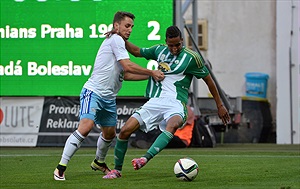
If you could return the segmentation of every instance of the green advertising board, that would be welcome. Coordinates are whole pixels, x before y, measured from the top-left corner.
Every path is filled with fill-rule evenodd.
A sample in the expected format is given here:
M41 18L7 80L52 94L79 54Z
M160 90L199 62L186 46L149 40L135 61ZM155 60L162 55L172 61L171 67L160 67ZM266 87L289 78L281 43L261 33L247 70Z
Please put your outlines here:
M66 0L1 0L1 23L0 27L1 45L0 80L1 78L1 96L78 96L83 85L90 75L93 69L94 60L96 56L98 49L105 37L104 33L108 32L112 27L112 22L115 12L120 11L132 12L136 17L132 34L129 40L140 47L149 47L156 44L164 43L165 37L165 31L168 26L173 24L173 0ZM143 96L145 91L146 81L125 81L121 90L118 96ZM131 56L132 61L144 67L152 68L156 64L144 59Z

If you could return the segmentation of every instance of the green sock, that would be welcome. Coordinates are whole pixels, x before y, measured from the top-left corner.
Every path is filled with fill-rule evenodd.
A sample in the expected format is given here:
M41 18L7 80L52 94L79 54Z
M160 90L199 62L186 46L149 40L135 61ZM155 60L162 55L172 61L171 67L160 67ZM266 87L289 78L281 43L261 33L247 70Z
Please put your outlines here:
M115 166L113 167L117 170L122 171L122 167L123 165L124 159L128 146L128 140L122 140L117 137L116 142L116 144L114 150L115 157L114 158Z
M167 131L163 131L157 138L148 150L146 154L143 156L145 157L149 160L159 153L161 151L166 147L173 137L174 135L171 133Z

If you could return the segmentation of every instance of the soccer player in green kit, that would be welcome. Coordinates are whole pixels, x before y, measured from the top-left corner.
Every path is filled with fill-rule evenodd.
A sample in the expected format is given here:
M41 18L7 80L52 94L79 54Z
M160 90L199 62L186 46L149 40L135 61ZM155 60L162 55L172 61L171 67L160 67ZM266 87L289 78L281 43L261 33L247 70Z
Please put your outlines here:
M159 126L162 131L143 157L132 159L132 165L136 171L146 165L151 159L166 147L173 137L176 130L184 126L187 116L187 110L186 106L188 99L188 91L194 75L198 79L203 79L208 87L215 101L218 110L218 114L220 118L225 125L229 122L230 118L227 110L224 106L220 98L218 91L212 78L208 70L205 66L203 57L199 54L183 46L183 40L181 32L176 26L169 26L166 31L166 45L156 45L149 48L140 48L125 40L126 49L135 56L158 61L158 68L165 73L165 80L158 82L149 77L149 79L146 91L146 96L150 98L145 104L130 117L122 128L118 136L114 151L115 161L115 165L113 170L103 177L105 179L111 179L120 178L123 164L128 145L128 140L131 134L138 129L147 132Z

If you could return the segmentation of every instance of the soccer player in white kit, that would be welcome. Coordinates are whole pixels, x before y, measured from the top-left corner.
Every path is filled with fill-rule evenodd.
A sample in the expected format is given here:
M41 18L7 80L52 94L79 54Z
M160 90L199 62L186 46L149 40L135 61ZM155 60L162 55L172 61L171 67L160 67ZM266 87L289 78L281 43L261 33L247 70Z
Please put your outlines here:
M142 168L150 160L167 146L173 137L176 130L184 125L187 117L187 109L186 105L188 100L188 91L193 78L203 79L207 85L215 101L218 110L218 114L225 126L230 118L227 109L224 107L214 82L208 70L205 66L203 57L199 54L183 46L183 40L181 32L176 26L169 26L166 32L166 45L156 45L149 48L140 48L125 40L127 50L136 57L142 57L149 59L156 60L159 64L158 68L164 72L165 76L164 80L158 82L149 77L149 79L145 95L151 99L146 103L129 118L119 133L114 151L115 163L114 169L102 178L107 179L111 179L120 178L125 155L128 144L128 140L131 134L138 129L147 132L159 126L162 132L150 147L146 153L140 158L133 158L132 163L135 170Z
M125 47L125 43L123 39L128 39L132 31L133 23L135 17L132 13L118 11L114 16L113 27L116 33L105 39L99 49L96 57L92 74L88 80L84 85L80 95L80 120L78 128L68 138L65 144L60 162L59 163L54 172L54 180L65 180L65 172L67 165L71 158L80 147L83 141L87 136L95 124L101 125L101 131L97 144L96 156L94 161L91 164L92 169L101 171L106 174L110 171L105 162L105 158L112 141L116 135L115 128L117 120L116 105L116 96L122 85L122 80L144 80L149 78L149 75L159 81L164 78L163 72L156 70L150 70L143 68L136 64L130 61L128 52Z

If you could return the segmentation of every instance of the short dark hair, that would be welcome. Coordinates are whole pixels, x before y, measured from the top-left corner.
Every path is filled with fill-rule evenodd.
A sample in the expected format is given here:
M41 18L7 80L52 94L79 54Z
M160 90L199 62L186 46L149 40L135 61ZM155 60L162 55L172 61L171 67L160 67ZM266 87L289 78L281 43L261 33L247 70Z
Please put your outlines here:
M180 36L178 37L182 38L182 36L181 32L177 26L171 26L167 28L166 33L166 39L169 38L174 38Z
M129 12L119 11L117 12L116 12L114 16L113 23L118 22L118 23L124 19L126 17L128 17L132 19L133 21L135 18L135 16L131 13Z

